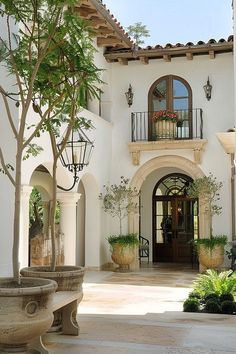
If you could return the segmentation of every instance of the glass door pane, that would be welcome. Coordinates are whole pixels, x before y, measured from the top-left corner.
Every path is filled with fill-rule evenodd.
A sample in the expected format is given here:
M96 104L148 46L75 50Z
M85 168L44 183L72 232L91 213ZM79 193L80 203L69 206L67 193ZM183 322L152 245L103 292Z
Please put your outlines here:
M167 81L165 80L161 80L156 86L153 91L153 96L152 100L153 104L153 111L165 110L167 107L167 100L166 102L167 94Z
M172 223L172 217L171 213L172 213L171 203L170 199L169 201L165 200L166 201L156 201L156 243L171 243Z

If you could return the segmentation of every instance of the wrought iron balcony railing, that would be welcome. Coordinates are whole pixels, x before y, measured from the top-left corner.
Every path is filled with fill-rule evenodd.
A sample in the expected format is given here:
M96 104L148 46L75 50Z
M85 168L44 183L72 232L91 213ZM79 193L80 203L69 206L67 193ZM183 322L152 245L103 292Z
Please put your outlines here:
M131 136L132 142L141 141L151 141L167 139L176 140L203 139L203 115L201 107L196 109L186 110L175 110L178 114L178 118L177 123L173 123L169 121L164 121L164 123L158 124L153 122L152 118L154 112L135 112L131 113Z

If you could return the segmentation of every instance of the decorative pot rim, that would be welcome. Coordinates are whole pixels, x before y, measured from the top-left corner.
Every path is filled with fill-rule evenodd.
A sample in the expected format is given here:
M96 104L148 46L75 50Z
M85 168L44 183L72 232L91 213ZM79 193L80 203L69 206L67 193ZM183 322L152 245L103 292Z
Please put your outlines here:
M85 270L84 267L79 266L63 265L61 266L56 266L56 267L55 271L51 271L49 266L39 266L25 267L20 270L21 274L25 275L25 273L30 273L36 276L37 276L38 273L42 273L46 279L48 275L57 277L67 277L74 276L83 275Z
M17 285L17 284L15 280L13 278L7 277L9 278L0 278L0 297L7 296L14 297L26 295L32 295L48 293L52 293L56 291L57 287L57 283L53 280L43 278L29 277L20 277L21 281L21 285ZM15 287L9 286L10 283L14 283L18 286Z

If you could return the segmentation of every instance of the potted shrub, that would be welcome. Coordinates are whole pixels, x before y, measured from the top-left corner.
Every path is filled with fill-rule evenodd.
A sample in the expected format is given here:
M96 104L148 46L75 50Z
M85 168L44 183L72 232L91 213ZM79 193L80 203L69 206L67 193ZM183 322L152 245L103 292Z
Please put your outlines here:
M123 234L123 227L122 223L124 218L128 217L128 213L134 212L134 213L138 212L138 203L136 203L139 193L135 188L133 189L128 186L129 180L121 176L120 184L105 185L104 187L105 191L99 195L99 199L102 200L103 206L104 211L113 217L118 219L119 223L119 234L108 237L108 241L111 247L112 254L111 257L114 262L119 266L118 271L128 271L130 267L130 264L134 261L136 253L136 249L139 244L138 238L136 234Z
M152 118L154 125L155 123L156 134L157 138L162 139L174 139L176 136L176 127L178 118L178 114L169 110L163 110L155 112L154 111Z
M222 182L217 182L216 178L210 173L209 176L205 176L197 179L191 183L189 187L187 192L190 197L194 198L198 198L205 204L206 210L210 215L209 237L205 237L193 240L197 249L200 267L203 270L207 268L217 268L223 263L224 259L224 248L227 243L227 235L219 235L213 236L212 219L214 215L220 215L222 208L216 204L219 199L219 192L222 187Z
M119 265L118 271L125 271L129 270L129 268L130 264L134 261L135 257L135 248L139 245L139 241L136 234L127 234L125 235L111 236L107 239L111 247L112 252L111 257L114 263Z
M85 97L85 91L90 87L90 92L96 91L92 84L97 78L98 70L92 63L90 38L84 24L74 11L75 0L69 0L62 2L58 0L51 1L45 0L34 2L28 2L3 0L0 4L0 10L2 18L6 26L6 38L0 37L0 59L5 65L14 79L14 84L10 89L0 86L0 92L5 108L8 121L16 142L16 159L13 167L7 161L0 146L0 154L1 169L8 177L15 190L14 230L12 260L13 266L13 279L0 279L0 349L5 352L11 352L15 350L26 350L26 343L33 338L39 336L50 327L53 317L50 311L51 297L57 286L54 281L46 279L32 279L19 276L19 249L22 160L32 155L37 155L42 149L32 140L41 135L42 131L48 131L57 134L57 129L63 122L67 124L68 132L74 128L78 122L77 115L82 102ZM33 109L35 114L35 121L31 121ZM86 56L83 52L84 48L88 49ZM14 28L18 33L13 33ZM79 274L81 279L81 270Z

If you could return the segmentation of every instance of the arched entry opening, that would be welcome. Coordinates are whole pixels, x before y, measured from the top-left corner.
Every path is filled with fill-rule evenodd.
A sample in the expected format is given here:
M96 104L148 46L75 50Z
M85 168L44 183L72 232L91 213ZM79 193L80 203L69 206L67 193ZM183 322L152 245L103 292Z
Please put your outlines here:
M193 256L191 240L198 237L198 201L188 197L187 193L187 189L193 178L181 173L173 173L165 176L158 181L153 189L152 202L152 208L153 212L152 217L153 233L152 231L153 258L153 262L164 262L187 263L193 263Z
M151 159L142 165L136 172L131 181L130 185L132 188L136 188L141 191L141 205L140 212L141 218L137 215L129 215L129 232L136 233L148 239L150 246L150 260L152 261L153 240L152 235L153 230L152 227L152 217L153 213L152 206L152 197L154 188L157 182L167 175L176 173L186 175L194 180L205 175L203 173L198 165L189 159L180 156L172 155L164 155L166 156L161 156ZM208 234L210 220L209 216L205 211L204 205L200 199L199 202L199 237L203 237Z
M52 178L47 168L43 165L39 165L33 172L30 180L30 184L32 187L32 191L29 200L29 266L45 265L49 265L51 261L52 248L51 239L51 231L49 222L52 194ZM64 237L60 229L60 217L61 213L60 208L60 204L58 201L57 204L55 219L56 255L56 264L59 265L64 264Z

